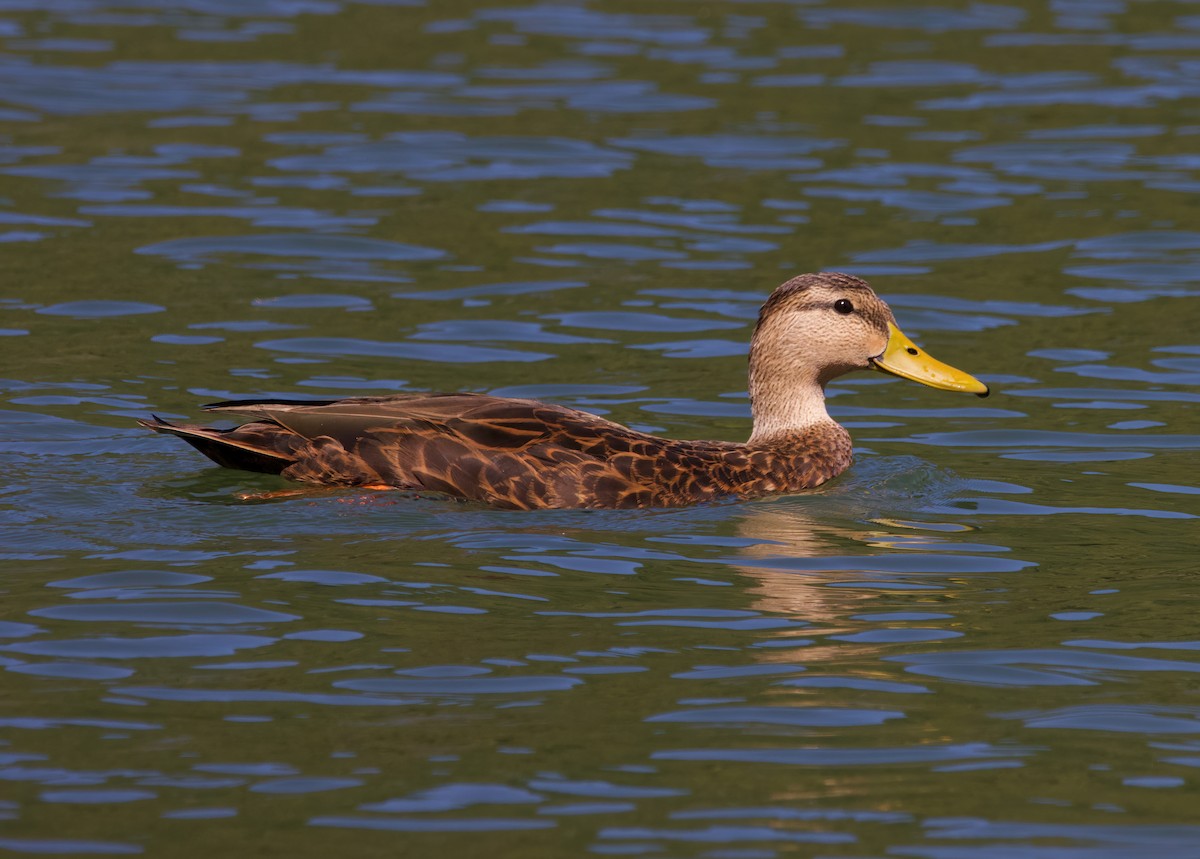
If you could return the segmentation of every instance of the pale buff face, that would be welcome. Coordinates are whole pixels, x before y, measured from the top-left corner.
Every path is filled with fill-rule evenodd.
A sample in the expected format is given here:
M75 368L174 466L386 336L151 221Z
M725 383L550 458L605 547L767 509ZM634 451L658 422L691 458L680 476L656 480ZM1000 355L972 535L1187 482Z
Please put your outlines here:
M888 325L893 319L891 311L863 280L842 274L823 273L797 277L776 289L762 309L751 347L752 386L788 387L815 382L822 386L830 380L851 371L871 367L870 361L884 352L889 336Z

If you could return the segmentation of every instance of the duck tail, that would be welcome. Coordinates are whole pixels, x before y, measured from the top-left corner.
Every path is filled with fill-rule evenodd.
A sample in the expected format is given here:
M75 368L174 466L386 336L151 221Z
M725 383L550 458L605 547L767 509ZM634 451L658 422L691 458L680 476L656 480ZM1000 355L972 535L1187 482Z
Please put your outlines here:
M219 465L229 468L272 474L278 474L297 460L286 444L281 444L281 434L292 435L277 425L265 424L251 424L227 430L191 425L175 425L152 414L151 419L138 419L137 424L155 432L177 436Z

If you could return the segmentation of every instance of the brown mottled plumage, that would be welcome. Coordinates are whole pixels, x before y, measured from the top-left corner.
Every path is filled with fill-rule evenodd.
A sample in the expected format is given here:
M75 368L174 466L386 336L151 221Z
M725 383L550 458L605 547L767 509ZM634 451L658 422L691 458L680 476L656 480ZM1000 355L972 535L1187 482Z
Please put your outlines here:
M761 309L751 346L749 384L755 428L748 443L672 440L641 433L583 411L536 401L475 394L415 394L322 401L230 401L207 406L206 410L236 412L256 419L230 430L173 424L157 419L139 422L152 430L179 436L222 466L282 475L309 484L430 491L507 508L618 508L680 506L729 496L748 497L813 488L846 470L852 459L851 437L825 412L823 388L830 379L855 369L878 368L941 387L985 393L987 388L959 371L922 359L971 382L929 377L929 371L891 367L896 333L891 312L863 280L846 275L828 273L796 277L775 290ZM900 334L909 356L920 353Z

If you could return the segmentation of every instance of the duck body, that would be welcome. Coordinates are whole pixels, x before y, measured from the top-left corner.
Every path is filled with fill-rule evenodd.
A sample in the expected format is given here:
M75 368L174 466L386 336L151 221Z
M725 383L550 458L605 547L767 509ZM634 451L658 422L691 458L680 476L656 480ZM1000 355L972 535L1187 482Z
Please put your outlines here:
M741 498L814 488L849 467L853 450L847 431L832 422L766 446L714 441L671 440L639 432L583 411L537 401L472 394L419 394L322 401L234 401L214 404L206 410L247 415L256 420L228 430L175 425L159 420L141 422L150 429L179 436L223 466L276 474L305 483L339 487L385 488L438 493L509 509L677 507L732 496Z
M643 433L580 410L543 402L470 393L413 394L320 401L256 400L228 401L205 407L207 411L240 414L253 420L232 429L173 424L156 418L139 422L153 431L179 436L221 466L280 475L307 484L438 493L510 509L676 507L728 497L746 498L814 488L842 473L852 462L851 436L825 411L825 383L851 370L875 369L935 387L987 396L988 388L970 376L925 355L897 329L889 307L860 279L844 274L824 273L798 276L774 290L760 311L751 344L749 388L754 427L747 443L667 439Z

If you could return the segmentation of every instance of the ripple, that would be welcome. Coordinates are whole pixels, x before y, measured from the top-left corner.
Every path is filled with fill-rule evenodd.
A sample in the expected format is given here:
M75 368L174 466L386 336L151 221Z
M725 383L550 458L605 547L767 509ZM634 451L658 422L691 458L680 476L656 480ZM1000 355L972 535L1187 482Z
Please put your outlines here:
M956 818L926 821L928 837L942 840L953 839L991 842L990 850L1021 855L1032 841L1074 842L1080 846L1066 846L1051 849L1117 856L1139 849L1153 850L1172 857L1185 857L1200 836L1200 827L1189 824L1129 824L1106 825L1090 822L1086 824L1016 821L993 822L982 818ZM939 855L925 849L902 848L893 852L914 855L934 856ZM999 843L1001 839L1012 843Z
M964 212L1010 205L1012 201L1008 197L967 195L928 191L819 187L806 187L803 192L809 196L859 202L875 202L885 205L925 213L947 213Z
M417 793L404 798L394 799L362 806L362 810L387 813L414 813L454 811L481 805L529 804L539 802L544 798L539 794L520 788L499 784L475 783L451 783Z
M1200 232L1177 230L1149 230L1114 234L1098 238L1080 240L1074 243L1079 255L1103 259L1135 258L1148 255L1157 255L1167 251L1200 250Z
M884 657L889 661L898 661L906 664L906 671L972 684L1023 687L1044 686L1093 686L1108 678L1116 671L1148 672L1175 671L1189 673L1200 673L1200 664L1171 660L1153 659L1074 650L985 650Z
M163 812L161 816L165 819L200 820L224 819L238 816L238 809L226 807L216 807L214 808L190 808Z
M476 286L434 291L414 291L393 293L391 297L418 300L437 300L454 301L497 296L511 296L546 293L560 290L581 288L589 285L584 281L574 281L555 280L551 281L530 281L484 284Z
M817 572L891 573L900 574L937 573L952 574L1016 572L1032 566L1032 562L984 556L960 554L949 555L915 552L866 556L840 556L808 558L785 556L779 557L763 556L750 559L728 558L729 563L745 565L757 568ZM1042 505L1023 505L1013 502L986 499L988 509L1006 506L1022 510L1042 507ZM973 500L961 504L982 504L985 500Z
M988 4L975 4L965 9L950 9L943 7L922 7L906 6L867 8L862 9L825 7L797 9L796 14L810 26L823 28L835 24L848 24L864 27L876 27L920 30L931 33L939 33L970 30L1005 30L1015 28L1023 22L1027 14L1024 10L1013 7Z
M135 673L133 669L93 665L86 663L71 663L61 662L17 665L9 666L6 670L17 673L39 676L91 680L108 680L124 678Z
M662 260L687 260L687 254L679 251L640 245L605 242L571 242L537 247L539 253L571 255L594 259L607 259L631 262Z
M656 714L644 718L648 722L670 722L730 725L731 726L761 724L802 727L845 727L877 725L891 719L903 718L905 713L897 711L818 707L793 707L773 706L769 707L720 707L702 708Z
M624 802L578 802L576 803L565 803L557 805L544 805L538 809L538 815L592 815L622 813L636 810L636 804Z
M0 718L0 726L29 730L49 730L64 727L91 727L103 730L128 731L143 731L162 730L163 726L158 724L120 720L69 718L49 718L18 717L14 718Z
M658 829L642 827L608 827L597 833L601 839L656 840L713 844L745 842L775 842L825 844L847 844L857 840L853 835L833 832L798 832L763 826L718 826L699 829ZM746 855L740 851L737 855Z
M1034 243L1026 245L1004 245L984 243L946 243L923 240L914 240L899 248L875 250L857 253L852 258L855 262L870 263L901 262L938 262L950 260L971 259L995 256L1005 256L1016 253L1037 253L1059 249L1071 245L1069 241L1054 241Z
M548 793L604 799L638 799L666 797L684 795L687 791L671 788L646 787L616 784L601 780L580 781L539 778L528 781L528 787L533 790Z
M915 763L928 764L959 760L1020 757L1032 754L1031 750L1017 747L999 747L977 742L956 744L932 744L920 746L843 749L832 748L706 749L685 749L655 752L650 756L656 760L689 761L724 761L750 763L768 763L795 766L830 767L883 765Z
M1194 708L1169 708L1139 705L1095 704L1069 707L1048 711L1032 711L1004 714L1004 718L1021 719L1027 727L1149 734L1200 734L1200 711Z
M661 136L631 137L612 139L608 143L622 148L686 158L700 158L710 167L754 170L806 170L821 165L820 161L806 156L811 153L845 146L843 141L812 138L749 136L717 134L712 135Z
M307 337L260 341L254 345L263 349L326 356L365 356L437 362L466 363L487 363L499 361L533 362L546 360L555 356L547 353L458 344L452 351L437 344L374 341L351 338L323 337Z
M257 783L249 788L250 792L276 794L304 794L325 792L361 786L364 782L360 779L346 778L314 777L287 778L274 779Z
M160 305L140 302L105 300L83 300L63 303L41 308L37 312L43 314L57 316L66 316L80 318L103 318L164 312L166 308Z
M309 826L405 832L494 832L532 830L553 828L557 825L554 821L495 818L449 818L445 819L427 818L329 816L318 816L307 821Z
M910 815L899 812L862 811L854 810L784 807L731 807L682 811L671 815L675 819L765 819L783 821L793 820L808 821L859 821L877 823L908 823L913 819Z
M709 30L695 26L692 18L682 15L642 14L602 12L584 7L566 6L554 3L539 3L527 7L511 9L487 9L476 12L474 17L481 21L504 21L510 23L521 33L592 40L603 39L627 40L658 45L672 46L702 44L707 41Z
M266 61L250 62L192 62L120 61L97 67L81 67L36 65L23 58L0 64L0 81L8 101L47 113L65 115L137 112L166 113L220 108L237 109L251 92L270 90L283 85L326 84L393 86L440 86L456 79L439 73L395 71L360 72L325 66Z
M664 358L711 358L747 355L750 348L747 343L715 339L689 339L647 344L635 344L631 348L643 350L662 350ZM670 408L659 405L653 410L671 413ZM703 413L711 414L711 410Z
M1131 163L1136 152L1133 144L1070 140L1005 143L960 149L954 157L957 162L987 162L1000 172L1012 175L1050 180L1105 181L1146 178L1152 175L1144 172L1113 169L1114 165L1120 166ZM1064 100L1060 93L1011 93L989 98L994 102L1003 101L1010 103L1059 103ZM950 99L925 105L935 109L957 108L958 104ZM973 96L971 100L978 100L981 96Z
M446 665L444 666L430 666L408 669L398 669L395 673L409 676L440 677L444 678L476 676L490 673L489 669L474 666L456 665Z
M636 209L598 209L594 213L597 217L621 219L668 226L690 231L745 234L790 234L792 229L785 226L766 224L749 224L742 221L735 208L716 202L667 198L656 198L645 202L666 206L678 206L684 210L678 212ZM765 296L757 293L695 289L662 289L644 291L651 295L677 295L681 297L726 297L760 303ZM748 318L755 318L753 313Z
M164 167L92 162L88 164L44 164L6 168L0 172L12 175L57 181L63 184L58 196L93 202L117 202L150 197L151 193L142 186L144 182L193 179L197 177L197 172ZM0 63L0 80L3 79L3 65Z
M761 664L730 666L700 666L690 671L680 672L673 675L676 679L697 680L709 681L714 680L782 674L789 674L807 670L803 664Z
M1091 279L1113 279L1146 286L1172 286L1179 283L1192 283L1200 280L1194 262L1139 262L1137 263L1118 263L1098 265L1070 266L1064 269L1064 274Z
M872 62L867 73L842 76L837 81L837 85L845 87L942 86L949 84L993 84L998 81L995 76L981 72L974 64L926 60L906 61Z
M187 603L158 602L154 603L131 603L120 605L65 605L31 610L30 615L55 619L95 622L117 622L121 621L168 624L229 625L290 622L300 620L299 616L235 603L207 602Z
M846 688L864 691L881 692L897 694L927 694L933 692L929 688L917 684L861 678L832 676L802 677L779 681L775 685L794 687L829 688Z
M190 206L151 204L110 204L80 207L80 213L104 217L134 217L157 218L187 217L210 218L228 218L248 221L256 226L277 228L284 227L331 230L355 227L368 227L377 223L377 218L370 216L338 216L318 210L269 206Z
M365 635L360 632L349 630L322 629L304 631L289 633L281 637L288 640L314 641L338 643L359 640Z
M374 308L370 301L359 296L330 294L301 294L282 296L266 299L255 299L253 304L258 307L298 309L329 308L327 309L343 308L349 311L368 311Z
M448 341L513 341L530 343L565 344L605 343L610 341L556 333L545 331L540 324L499 320L454 320L423 325L418 333L413 335L413 339L422 339Z
M321 570L289 570L281 572L259 575L258 579L275 579L290 582L300 582L334 586L383 583L390 581L382 577L366 574L341 571Z
M137 638L103 637L80 639L42 640L8 645L0 649L33 655L97 659L115 659L231 656L241 650L263 647L274 643L277 639L263 636L219 634L187 634L174 636L152 636Z
M719 320L671 317L646 313L610 311L606 312L581 312L553 315L562 325L570 327L591 328L603 330L672 333L684 333L711 330L724 330L743 327L742 323Z
M133 698L188 703L299 703L332 706L410 706L420 702L416 700L373 696L310 693L266 690L175 689L163 687L115 687L112 692Z
M138 248L136 253L163 256L182 264L203 264L223 254L293 257L314 257L337 261L424 261L441 259L447 256L446 251L378 239L347 236L317 235L305 233L231 236L191 237L160 242Z
M831 639L856 643L896 643L944 640L961 637L964 633L948 630L917 628L904 628L902 629L878 629L832 636Z
M45 630L35 625L11 621L0 621L0 638L21 638L41 633ZM5 647L12 647L11 644Z
M144 849L141 845L129 843L74 839L0 837L0 847L18 853L122 855L143 853Z
M270 161L271 166L283 171L330 173L352 173L399 172L413 180L438 181L530 180L552 178L604 178L629 167L633 158L626 153L574 139L559 137L473 137L447 132L403 132L378 142L345 144L327 147L321 154L288 156Z
M505 228L504 232L516 234L551 235L566 236L603 236L637 238L662 238L679 236L678 232L646 225L593 221L570 222L566 221L546 221Z
M1180 434L1168 435L1079 433L1044 430L973 430L914 435L906 439L890 439L910 443L954 446L1031 447L1051 446L1113 449L1138 448L1165 450L1193 450L1200 446L1200 436Z
M211 581L211 577L200 575L170 571L150 570L129 570L120 572L97 574L50 582L47 586L68 589L103 589L171 587L179 587Z
M504 113L514 113L521 109L543 108L549 103L557 103L566 108L603 113L656 113L701 110L715 106L715 100L702 96L677 94L660 92L656 83L646 81L621 80L617 81L576 81L566 82L472 85L459 88L453 94L470 104L472 100L486 103L499 102L505 105ZM395 110L396 102L415 106L409 98L393 97L357 105L357 109L387 111L390 105L394 112L411 112L406 110ZM432 112L456 113L452 103L431 104L432 99L423 99L425 106L436 108ZM426 112L418 109L411 109L415 113Z
M440 695L518 694L542 692L564 691L584 682L575 677L530 675L526 676L495 678L412 679L373 678L341 681L332 684L336 687L368 692L431 694Z
M1174 484L1148 483L1132 482L1127 485L1132 487L1145 489L1157 492L1185 495L1200 495L1200 487Z
M157 798L157 794L151 791L108 789L101 790L67 790L43 791L40 797L41 801L53 803L92 804L124 803Z

